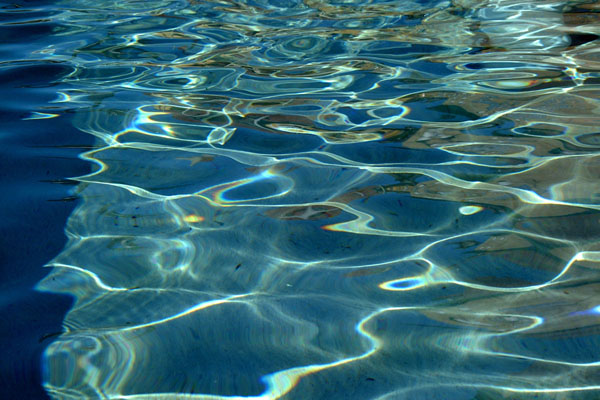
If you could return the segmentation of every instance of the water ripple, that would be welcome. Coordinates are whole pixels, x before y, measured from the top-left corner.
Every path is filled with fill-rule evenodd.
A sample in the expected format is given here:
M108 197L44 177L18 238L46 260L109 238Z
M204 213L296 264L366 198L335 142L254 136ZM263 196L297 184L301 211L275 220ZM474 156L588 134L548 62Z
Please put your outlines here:
M33 55L70 66L72 70L62 79L55 103L72 107L78 129L96 137L97 146L81 155L94 169L78 179L80 203L67 223L68 246L48 265L54 269L38 289L74 295L76 302L64 321L66 331L44 353L45 385L52 398L167 399L463 399L596 398L599 390L598 317L600 177L596 7L588 2L498 0L416 1L270 1L62 1L53 6L54 42ZM29 118L51 118L54 114L36 113Z

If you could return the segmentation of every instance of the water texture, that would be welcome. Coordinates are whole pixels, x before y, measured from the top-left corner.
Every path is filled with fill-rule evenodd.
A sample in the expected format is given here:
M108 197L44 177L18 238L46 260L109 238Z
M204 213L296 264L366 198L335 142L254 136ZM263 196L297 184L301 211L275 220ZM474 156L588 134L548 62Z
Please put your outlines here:
M44 354L44 385L53 399L407 399L411 400L516 399L600 399L600 243L600 93L599 4L592 1L520 0L389 1L383 0L273 0L157 1L65 0L50 5L53 43L35 50L31 56L68 67L53 104L70 108L76 128L95 137L95 145L80 156L93 166L93 172L76 178L80 203L68 220L66 248L49 264L53 272L38 285L39 290L72 295L76 299L64 322L64 331ZM35 111L29 118L60 121L59 113Z

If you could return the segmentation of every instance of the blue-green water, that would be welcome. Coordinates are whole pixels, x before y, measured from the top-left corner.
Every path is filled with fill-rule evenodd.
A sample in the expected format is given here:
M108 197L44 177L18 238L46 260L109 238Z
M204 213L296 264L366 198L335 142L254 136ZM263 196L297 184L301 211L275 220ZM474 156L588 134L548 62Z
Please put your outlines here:
M69 242L48 264L52 272L36 286L41 291L72 296L75 302L64 318L63 331L42 354L43 386L52 399L376 399L380 400L595 399L600 398L600 272L600 123L599 5L590 1L457 0L453 1L355 1L281 0L149 1L67 0L29 7L5 7L5 13L22 16L21 25L46 26L45 37L27 53L31 64L44 63L65 69L53 82L54 97L22 118L55 126L65 122L95 143L80 155L92 172L70 178L78 183L72 195L80 200L63 228Z

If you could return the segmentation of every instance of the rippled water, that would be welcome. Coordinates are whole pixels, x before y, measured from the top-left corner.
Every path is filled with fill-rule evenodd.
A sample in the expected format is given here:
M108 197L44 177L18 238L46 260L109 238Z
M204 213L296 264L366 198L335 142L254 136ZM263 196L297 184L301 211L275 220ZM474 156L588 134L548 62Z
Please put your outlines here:
M64 332L45 350L44 386L53 399L241 399L593 399L600 397L600 295L600 132L600 51L596 39L600 5L592 1L456 0L452 1L320 0L111 1L63 0L37 9L4 8L23 17L22 24L50 24L51 43L33 51L30 57L69 68L58 83L54 105L27 117L55 123L69 113L78 129L95 137L95 146L79 156L93 165L92 173L76 178L79 204L67 222L68 245L49 265L54 269L38 286L39 290L72 295L76 301L64 320ZM42 8L47 19L33 21Z

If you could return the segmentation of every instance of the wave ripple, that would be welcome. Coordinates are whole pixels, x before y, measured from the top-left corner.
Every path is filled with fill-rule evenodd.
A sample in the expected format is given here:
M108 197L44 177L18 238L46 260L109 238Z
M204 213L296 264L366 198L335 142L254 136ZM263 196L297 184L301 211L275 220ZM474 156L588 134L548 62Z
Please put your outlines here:
M598 107L597 6L589 2L499 0L409 1L232 0L60 1L53 5L54 42L34 55L72 68L60 83L57 101L71 106L78 129L96 137L96 147L80 155L93 166L91 173L77 178L80 202L67 224L68 245L49 265L53 272L38 285L40 290L71 294L76 302L64 321L65 331L45 352L45 387L54 399L435 399L584 399L600 397L599 285L600 249L600 112Z

